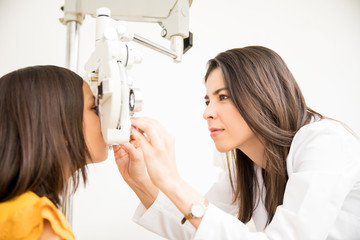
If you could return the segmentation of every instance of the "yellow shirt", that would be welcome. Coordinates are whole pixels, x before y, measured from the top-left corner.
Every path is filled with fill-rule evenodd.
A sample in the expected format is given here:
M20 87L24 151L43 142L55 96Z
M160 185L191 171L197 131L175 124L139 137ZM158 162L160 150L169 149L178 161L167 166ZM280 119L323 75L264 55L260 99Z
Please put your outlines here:
M64 216L48 198L44 197L39 197L34 192L29 191L11 200L1 203L0 204L0 240L38 239L43 231L44 220L48 220L55 233L65 240L75 240L71 227Z

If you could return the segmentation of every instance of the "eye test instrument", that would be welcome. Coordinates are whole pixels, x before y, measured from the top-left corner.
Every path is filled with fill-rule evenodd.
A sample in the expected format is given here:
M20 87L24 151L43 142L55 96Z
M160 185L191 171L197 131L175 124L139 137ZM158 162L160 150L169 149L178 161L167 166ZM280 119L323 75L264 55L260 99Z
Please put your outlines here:
M78 63L78 30L86 14L96 18L96 26L95 49L85 65L86 76L84 78L88 81L96 99L96 103L99 108L99 114L101 121L101 129L106 143L114 145L128 142L131 134L131 124L130 117L137 111L141 110L142 100L140 89L134 88L134 84L127 72L133 65L141 63L142 54L134 48L132 42L140 44L173 58L174 62L180 62L184 53L192 46L192 34L189 30L189 8L192 2L188 0L110 0L106 1L98 0L65 0L63 10L65 15L61 20L67 27L68 40L67 45L67 67L76 72ZM134 22L150 22L159 24L162 28L160 36L170 41L170 48L164 47L130 31L125 23L129 21Z
M106 143L113 145L129 142L131 127L130 116L141 107L142 100L140 91L134 87L133 83L127 72L134 64L141 63L141 53L134 48L131 43L135 42L157 51L172 58L176 62L180 62L184 53L193 46L193 36L189 29L189 9L193 0L69 0L65 0L62 9L65 16L59 20L67 27L66 60L66 67L78 73L79 47L79 37L80 27L87 14L96 18L96 28L95 49L85 65L86 74L85 79L89 82L99 108L99 113L101 121L101 129ZM170 48L159 45L130 31L127 27L126 22L147 22L160 24L161 28L160 36L170 41ZM72 212L71 183L64 197L62 210L71 226L72 224Z

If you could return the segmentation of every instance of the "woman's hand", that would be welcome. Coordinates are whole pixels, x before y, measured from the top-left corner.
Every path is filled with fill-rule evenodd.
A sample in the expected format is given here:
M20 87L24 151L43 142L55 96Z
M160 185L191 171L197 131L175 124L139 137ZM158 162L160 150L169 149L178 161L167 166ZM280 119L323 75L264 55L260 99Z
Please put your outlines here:
M141 117L143 118L132 118L132 125L138 129L133 129L133 136L142 149L148 173L152 181L174 204L184 215L188 215L191 207L193 203L204 202L205 198L179 177L176 167L174 144L174 137L167 132L157 121L147 118ZM193 218L188 221L197 229L202 219L200 218Z
M148 173L153 183L159 188L166 191L166 188L171 188L173 183L174 184L180 180L176 167L175 156L174 137L167 132L157 121L149 118L142 117L140 118L132 118L132 125L137 129L133 129L133 136L142 149Z
M139 145L136 141L132 139L129 143L121 145L114 145L113 148L116 163L118 167L120 173L125 181L133 190L137 195L145 207L149 208L155 200L158 194L158 190L152 183L146 171L146 167L142 151L139 147Z

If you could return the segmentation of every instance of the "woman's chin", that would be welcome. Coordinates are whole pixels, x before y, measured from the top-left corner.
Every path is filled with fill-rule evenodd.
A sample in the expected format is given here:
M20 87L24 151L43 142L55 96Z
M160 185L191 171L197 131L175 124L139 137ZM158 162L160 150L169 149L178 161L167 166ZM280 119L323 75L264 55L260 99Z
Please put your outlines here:
M229 151L233 149L230 148L225 146L219 145L215 145L218 152L223 153L229 152Z

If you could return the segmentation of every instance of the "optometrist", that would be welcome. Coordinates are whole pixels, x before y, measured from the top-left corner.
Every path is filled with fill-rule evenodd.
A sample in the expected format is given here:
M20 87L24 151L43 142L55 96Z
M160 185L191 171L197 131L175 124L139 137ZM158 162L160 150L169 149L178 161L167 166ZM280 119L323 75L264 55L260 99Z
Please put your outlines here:
M228 162L228 176L215 184L205 196L201 195L179 176L175 163L174 138L155 120L143 117L132 119L133 129L131 143L114 146L115 159L122 177L137 195L141 202L134 215L134 220L146 228L168 239L281 239L287 240L298 239L304 240L339 239L360 239L360 140L342 123L324 116L308 107L296 81L280 56L268 48L256 46L242 48L232 49L221 53L209 61L205 78L206 91L205 102L207 106L203 116L207 122L211 137L218 151L231 153ZM250 232L246 225L253 218L257 232Z

